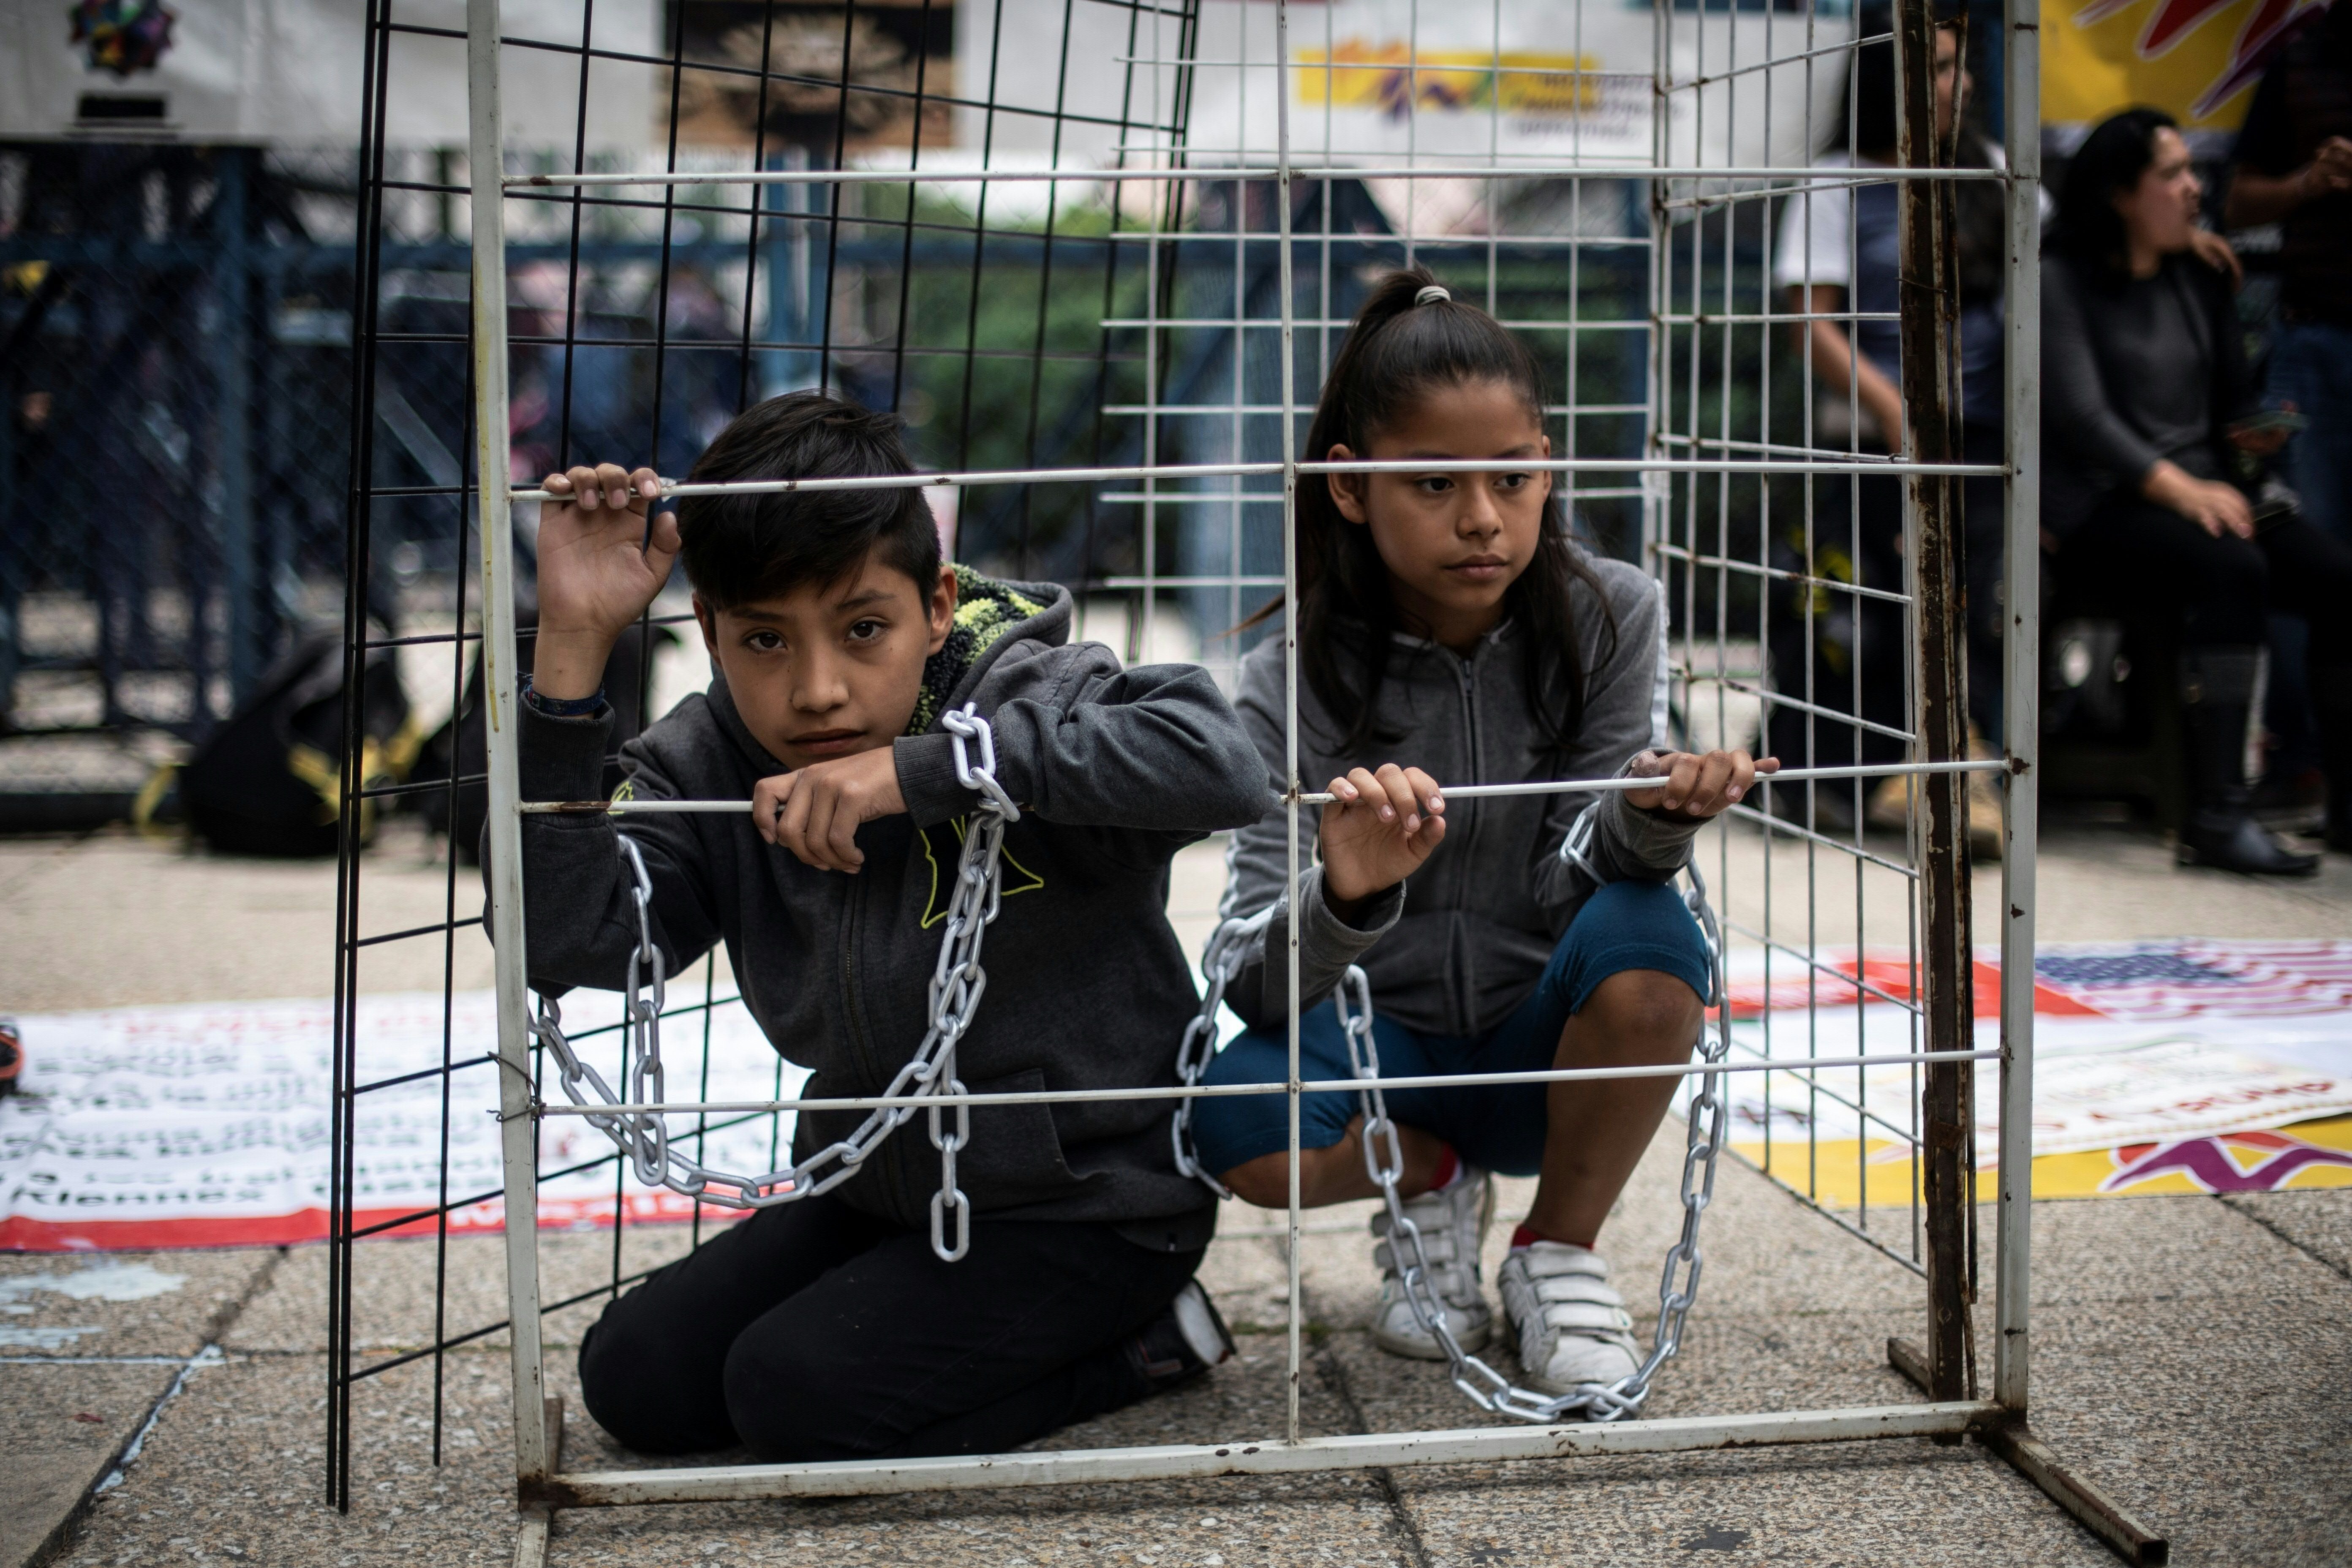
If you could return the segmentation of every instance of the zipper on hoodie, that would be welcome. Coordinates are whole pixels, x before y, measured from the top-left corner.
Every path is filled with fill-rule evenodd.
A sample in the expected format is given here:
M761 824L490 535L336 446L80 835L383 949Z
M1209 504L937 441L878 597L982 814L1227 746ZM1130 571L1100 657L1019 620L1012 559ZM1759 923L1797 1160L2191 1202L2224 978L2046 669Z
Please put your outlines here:
M853 1058L856 1061L862 1080L869 1084L884 1081L873 1058L869 1037L859 999L856 935L865 900L863 878L846 877L839 951L844 1015ZM874 1162L873 1174L884 1182L890 1212L907 1224L906 1181L899 1166L898 1151L893 1150L891 1158Z
M1468 777L1465 782L1471 784L1484 784L1475 689L1475 662L1486 645L1482 638L1467 658L1456 657L1465 724ZM1475 956L1465 939L1463 945L1464 960L1463 986L1457 1000L1457 1034L1467 1035L1475 1027ZM1456 861L1465 871L1475 863L1473 857L1476 834L1483 814L1474 808ZM1457 931L1467 924L1456 910Z

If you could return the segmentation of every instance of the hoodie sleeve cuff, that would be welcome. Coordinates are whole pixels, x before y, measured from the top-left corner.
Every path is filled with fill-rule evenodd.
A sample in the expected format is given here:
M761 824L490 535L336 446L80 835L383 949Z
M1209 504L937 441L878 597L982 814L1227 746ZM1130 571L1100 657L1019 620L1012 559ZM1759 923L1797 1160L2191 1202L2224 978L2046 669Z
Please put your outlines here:
M978 804L978 794L959 783L954 764L953 737L941 731L898 738L893 743L895 764L902 797L908 815L918 827L938 825L970 812Z
M1398 922L1404 903L1404 884L1401 883L1366 899L1360 912L1360 923L1346 922L1332 909L1325 894L1323 867L1313 864L1301 872L1297 907L1306 912L1300 933L1304 950L1329 955L1343 966L1370 949Z
M578 801L604 799L604 766L614 713L608 702L592 713L577 717L553 717L518 698L514 705L518 723L520 786L522 798L528 801Z
M1690 846L1705 820L1673 816L1633 805L1626 792L1617 792L1612 802L1616 836L1639 864L1672 873L1680 869L1688 858Z

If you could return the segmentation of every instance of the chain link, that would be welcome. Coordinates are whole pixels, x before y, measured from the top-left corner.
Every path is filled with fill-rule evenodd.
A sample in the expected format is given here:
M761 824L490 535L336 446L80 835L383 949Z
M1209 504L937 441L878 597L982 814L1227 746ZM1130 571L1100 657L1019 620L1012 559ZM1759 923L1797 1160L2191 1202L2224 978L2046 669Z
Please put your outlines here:
M956 1047L972 1025L987 980L981 962L983 933L1000 912L1003 831L1022 814L997 780L992 727L969 705L945 714L959 783L982 795L980 805L969 817L928 999L929 1026L921 1044L884 1090L887 1099L915 1099L967 1092L956 1074ZM723 1207L751 1209L776 1206L828 1191L855 1175L867 1158L919 1108L912 1104L877 1108L851 1134L794 1164L752 1177L704 1166L670 1144L664 1116L654 1112L593 1114L584 1118L627 1155L640 1181ZM626 972L625 1047L628 1100L616 1096L601 1075L580 1058L563 1034L558 1002L540 994L531 1035L555 1058L562 1089L575 1106L661 1103L665 1095L660 1022L664 1003L665 960L651 934L652 882L637 845L625 833L618 836L619 853L630 874L638 935ZM965 1256L970 1247L970 1204L957 1184L957 1155L970 1139L970 1106L927 1106L929 1140L940 1154L941 1183L930 1204L931 1242L938 1256L951 1263Z
M1574 1415L1600 1423L1638 1415L1655 1376L1678 1352L1687 1315L1697 1295L1703 1259L1699 1241L1700 1217L1710 1204L1727 1119L1720 1073L1702 1073L1688 1110L1680 1189L1684 1213L1680 1236L1666 1256L1660 1284L1658 1328L1649 1354L1632 1374L1609 1384L1584 1384L1566 1394L1550 1395L1518 1387L1459 1345L1434 1288L1420 1230L1406 1213L1397 1186L1404 1168L1400 1138L1381 1088L1369 980L1360 967L1350 965L1332 993L1355 1078L1366 1081L1358 1095L1364 1117L1363 1152L1368 1173L1380 1190L1389 1219L1391 1249L1404 1299L1418 1323L1444 1351L1454 1386L1484 1412L1547 1425ZM1197 1083L1214 1050L1216 1010L1250 941L1270 921L1271 909L1248 921L1229 921L1212 937L1202 966L1209 984L1201 1012L1190 1024L1180 1049L1179 1072L1187 1086ZM1706 939L1717 1005L1724 997L1723 938L1696 865L1685 868L1689 885L1684 899ZM1224 1194L1225 1189L1194 1160L1190 1142L1192 1099L1180 1104L1174 1128L1178 1169ZM1698 1047L1704 1062L1718 1066L1727 1055L1728 1036L1719 1027L1703 1035Z
M1183 1086L1196 1088L1217 1050L1217 1016L1225 993L1242 965L1249 943L1271 923L1272 907L1251 918L1223 921L1213 934L1203 955L1202 967L1206 986L1200 1011L1188 1024L1178 1051L1177 1070ZM1180 1099L1171 1127L1174 1163L1179 1173L1197 1179L1222 1198L1232 1196L1231 1192L1197 1161L1191 1136L1196 1098Z

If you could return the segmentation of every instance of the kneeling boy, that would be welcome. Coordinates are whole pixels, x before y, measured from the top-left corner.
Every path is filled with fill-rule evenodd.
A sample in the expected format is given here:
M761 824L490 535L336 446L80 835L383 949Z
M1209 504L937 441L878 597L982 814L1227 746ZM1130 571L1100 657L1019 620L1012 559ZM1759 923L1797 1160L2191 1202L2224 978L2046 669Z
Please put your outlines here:
M635 798L754 799L751 814L536 815L523 827L530 971L542 987L621 985L637 922L615 831L635 842L652 879L652 931L672 973L722 942L746 1005L780 1052L812 1069L810 1098L879 1095L925 1034L927 994L973 792L959 784L941 714L971 701L992 726L998 780L1024 812L1003 839L1003 911L985 939L986 995L958 1051L958 1074L972 1092L1164 1086L1196 991L1164 910L1171 855L1208 832L1257 820L1268 779L1250 739L1206 674L1192 667L1120 668L1100 645L1068 645L1071 596L1057 584L1003 583L943 563L929 510L915 489L691 498L647 521L655 477L608 466L551 477L540 531L539 641L519 721L524 799L593 796L611 721L598 686L614 638L651 603L682 552L713 680L623 750ZM837 1189L756 1213L611 1303L580 1352L585 1406L624 1445L655 1454L746 1446L771 1461L996 1452L1136 1400L1223 1358L1231 1344L1192 1277L1215 1222L1210 1193L1172 1168L1169 1100L975 1107L958 1178L974 1213L968 1257L950 1265L932 1253L929 1203L941 1183L923 1116L911 1119ZM911 472L893 418L808 392L761 403L730 424L696 465L696 481ZM852 1131L865 1113L804 1111L794 1144L802 1158Z

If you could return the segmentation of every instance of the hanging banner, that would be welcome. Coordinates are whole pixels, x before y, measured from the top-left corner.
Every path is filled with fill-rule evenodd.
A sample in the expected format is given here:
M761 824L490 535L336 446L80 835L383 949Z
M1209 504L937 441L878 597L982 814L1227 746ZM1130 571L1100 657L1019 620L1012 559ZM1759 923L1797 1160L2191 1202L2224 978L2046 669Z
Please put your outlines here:
M1140 157L1172 144L1178 115L1192 163L1271 165L1285 110L1294 159L1302 162L1652 162L1659 147L1655 118L1665 104L1667 157L1676 164L1804 164L1837 123L1843 79L1819 54L1851 37L1851 18L1832 4L1806 17L1760 11L1674 11L1663 29L1675 79L1705 82L1658 97L1654 78L1662 26L1649 0L1559 7L1443 6L1409 0L1337 0L1289 8L1287 104L1277 97L1276 6L1265 0L1203 0L1189 28L1177 9L1069 8L1059 0L959 0L955 61L963 97L996 106L959 110L958 140L966 150L986 143L997 160L1078 167ZM1100 71L1064 68L1081 58L1108 62Z
M1660 47L1659 16L1649 4L1586 5L1569 10L1422 5L1415 0L1336 0L1291 12L1290 134L1294 151L1347 160L1417 158L1559 162L1650 162L1658 151L1654 72ZM1802 164L1835 121L1843 78L1803 57L1850 37L1849 21L1832 13L1804 23L1769 13L1675 12L1667 23L1664 47L1672 78L1708 83L1667 94L1665 154L1672 163L1723 165ZM1272 5L1211 0L1202 7L1200 59L1190 134L1195 148L1272 148L1276 135Z
M357 144L362 134L364 6L341 0L0 0L0 134L13 138L178 141L211 144ZM465 40L419 30L399 34L392 43L384 132L391 143L462 147L467 135ZM504 54L502 102L509 147L572 147L582 71L576 55L511 46ZM505 0L502 22L506 37L578 47L588 17L596 48L643 55L658 47L661 22L653 0L600 0L590 16L573 0ZM583 130L591 148L628 149L660 145L653 132L667 100L653 68L609 59L594 67ZM411 27L462 34L467 16L462 0L405 0L396 19Z
M2076 137L2113 113L2137 105L2161 108L2174 115L2193 138L2222 144L2242 125L2272 47L2290 27L2326 0L2063 0L2042 12L2043 124Z

